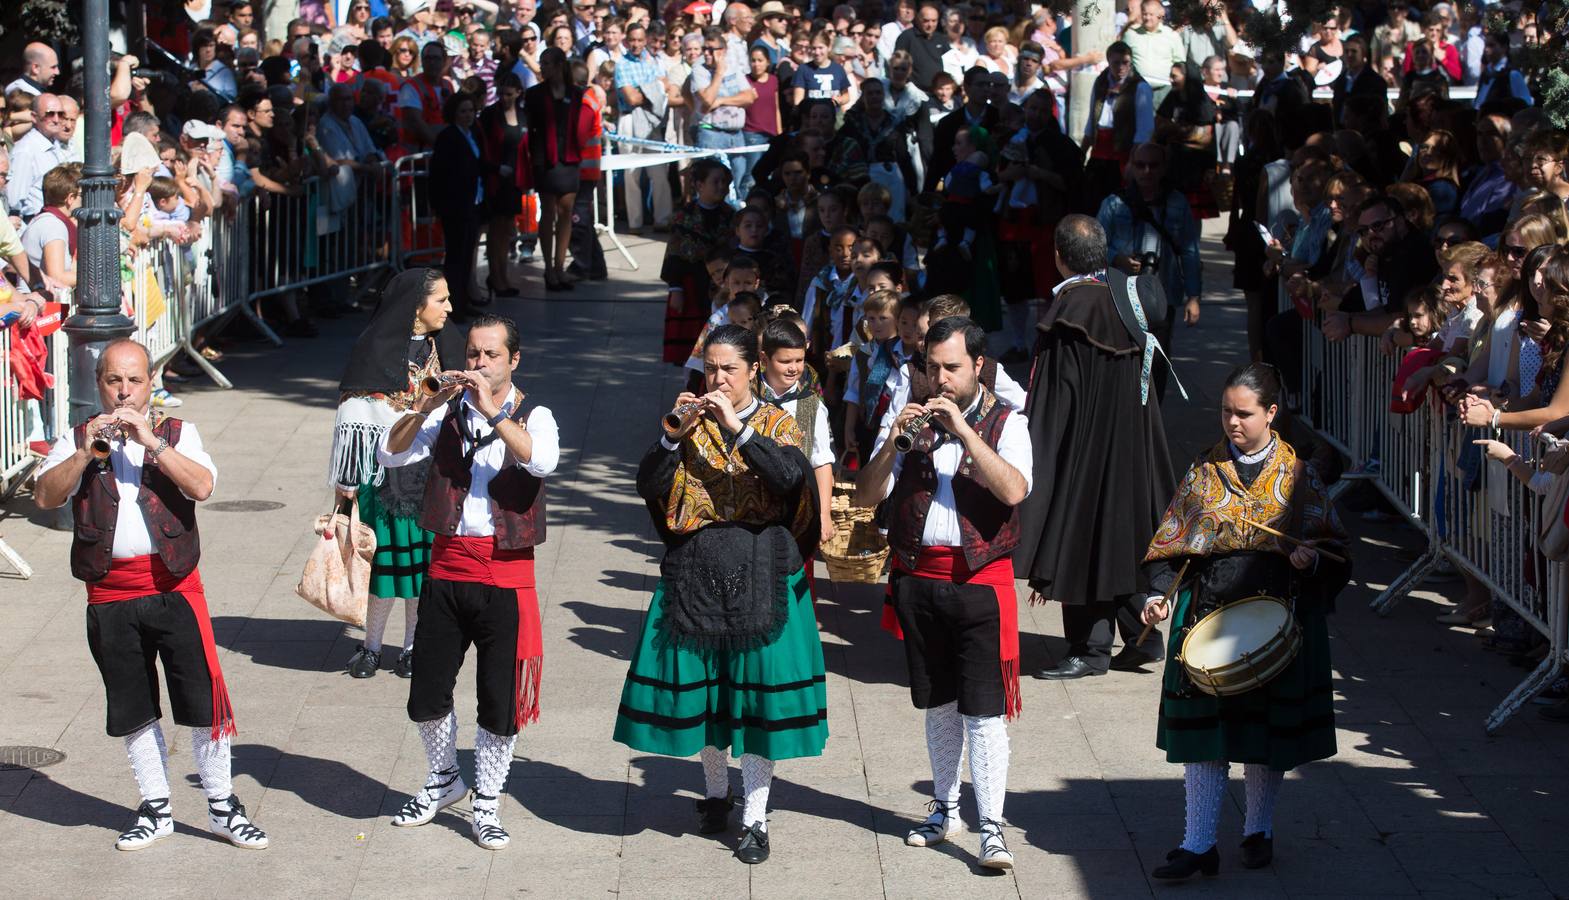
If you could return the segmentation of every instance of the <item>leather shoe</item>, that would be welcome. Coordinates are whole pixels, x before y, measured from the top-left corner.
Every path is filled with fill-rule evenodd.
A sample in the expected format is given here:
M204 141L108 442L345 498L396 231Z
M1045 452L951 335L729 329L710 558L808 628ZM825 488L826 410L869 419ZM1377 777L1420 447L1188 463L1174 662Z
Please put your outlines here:
M1043 680L1070 680L1090 676L1097 676L1105 673L1091 666L1081 658L1076 656L1072 656L1065 659L1055 667L1037 672L1033 677Z
M699 818L699 834L714 834L726 832L729 827L729 816L735 801L729 797L723 798L706 798L695 803Z
M1166 864L1153 870L1151 877L1160 880L1183 880L1201 872L1206 876L1218 875L1219 859L1217 847L1213 846L1203 854L1195 854L1180 847L1168 853Z
M743 830L741 839L734 852L737 859L746 864L752 865L759 864L767 860L770 854L768 837L760 822L747 825Z
M1152 656L1133 646L1124 646L1124 648L1112 657L1110 663L1110 669L1125 672L1144 672L1143 666L1163 662L1163 656Z
M1249 869L1259 869L1270 865L1273 857L1273 839L1262 832L1256 832L1245 837L1241 844L1241 859L1243 867Z

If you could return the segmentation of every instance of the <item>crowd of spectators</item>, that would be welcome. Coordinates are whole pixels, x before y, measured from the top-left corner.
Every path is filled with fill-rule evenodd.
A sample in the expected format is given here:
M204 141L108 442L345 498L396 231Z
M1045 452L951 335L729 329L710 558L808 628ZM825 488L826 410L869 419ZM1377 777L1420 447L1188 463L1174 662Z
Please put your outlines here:
M538 257L549 292L607 274L593 222L613 190L617 231L668 235L671 302L664 357L684 364L695 329L726 306L721 263L744 254L759 257L763 301L793 306L814 336L847 341L874 265L910 296L961 295L1008 363L1027 357L1036 317L1053 292L1051 229L1069 211L1095 214L1108 234L1108 265L1154 277L1167 307L1150 325L1169 350L1174 322L1197 322L1206 286L1197 246L1203 219L1224 217L1234 285L1248 298L1248 351L1297 377L1303 329L1319 328L1330 341L1361 333L1435 353L1412 386L1434 384L1470 425L1569 431L1569 391L1561 378L1569 332L1568 138L1534 103L1534 51L1564 42L1563 14L1534 3L1341 3L1283 45L1274 0L1213 0L1182 22L1157 0L1116 3L1116 39L1107 46L1081 46L1071 16L1019 0L944 4L931 0L863 0L859 3L536 0L307 0L281 34L266 33L252 2L215 0L170 21L149 11L149 47L115 57L111 74L112 130L126 258L153 241L194 242L220 217L251 209L253 248L278 248L284 235L325 237L368 192L386 189L385 163L431 153L430 174L410 208L437 218L456 320L521 288L516 263ZM50 292L73 286L83 141L80 64L35 41L5 91L0 137L0 249L20 289L1 309L26 330ZM255 253L253 271L310 287L277 291L262 316L290 337L313 336L313 318L350 312L348 282ZM1497 644L1515 653L1534 650L1474 583L1455 620L1495 623ZM601 156L661 153L710 150L721 169L687 160L601 172ZM1088 120L1068 126L1071 74L1086 72ZM483 282L474 276L481 238L489 261Z

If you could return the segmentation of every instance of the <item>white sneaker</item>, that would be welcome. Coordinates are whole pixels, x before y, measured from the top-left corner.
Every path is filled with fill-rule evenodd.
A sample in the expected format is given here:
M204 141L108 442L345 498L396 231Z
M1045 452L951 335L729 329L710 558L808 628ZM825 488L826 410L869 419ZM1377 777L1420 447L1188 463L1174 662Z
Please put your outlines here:
M499 850L504 848L510 843L510 836L499 824L499 804L497 798L484 796L476 793L473 808L473 834L479 846L489 850Z
M456 768L447 771L432 773L423 789L406 803L391 820L392 826L411 827L426 824L433 820L438 812L463 798L469 791Z
M1002 830L1002 824L994 820L984 819L981 825L981 849L979 863L982 867L1003 870L1014 868L1014 855L1007 848Z
M117 850L124 851L142 850L156 841L172 834L174 829L169 799L165 799L145 800L137 810L137 820L135 825L120 835L115 844Z
M927 804L930 814L925 822L908 832L905 841L907 845L918 847L930 847L947 841L959 832L963 826L959 817L957 805L934 799Z
M231 794L228 798L220 801L209 801L209 827L211 832L227 840L233 845L246 849L265 849L269 843L267 835L250 821L243 806L235 795Z

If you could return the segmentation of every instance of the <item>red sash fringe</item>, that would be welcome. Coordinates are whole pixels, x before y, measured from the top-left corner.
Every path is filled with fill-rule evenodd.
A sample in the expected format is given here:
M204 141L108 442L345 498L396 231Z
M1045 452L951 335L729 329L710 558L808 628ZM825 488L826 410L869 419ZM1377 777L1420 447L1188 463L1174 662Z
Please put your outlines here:
M492 536L479 538L437 536L434 541L428 576L451 581L477 583L515 591L518 608L518 624L515 681L517 685L517 724L519 729L539 718L543 648L535 576L533 547L514 550L496 549Z
M198 570L194 570L182 579L175 577L166 567L160 557L154 554L122 559L113 559L108 573L102 580L87 584L89 604L121 602L158 594L177 593L183 596L195 615L210 676L213 702L212 740L237 734L234 712L219 663L203 586Z
M1019 683L1019 662L1020 656L1017 614L1017 599L1011 557L1006 555L987 564L977 571L969 571L960 548L944 547L922 547L912 572L895 553L891 559L892 569L905 575L961 584L979 584L993 588L999 610L999 652L1005 696L1005 715L1010 720L1017 717L1023 709ZM890 583L881 626L902 641L903 635L892 605L892 588Z

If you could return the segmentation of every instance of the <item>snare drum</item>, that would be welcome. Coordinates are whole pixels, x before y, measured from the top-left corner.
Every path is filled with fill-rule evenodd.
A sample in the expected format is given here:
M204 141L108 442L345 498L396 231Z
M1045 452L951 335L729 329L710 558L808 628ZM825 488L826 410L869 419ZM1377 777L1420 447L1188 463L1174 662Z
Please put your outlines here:
M1264 594L1226 604L1201 618L1188 632L1182 642L1178 659L1194 686L1205 693L1219 697L1244 693L1263 686L1286 669L1298 654L1302 643L1300 628L1289 605L1283 600Z

